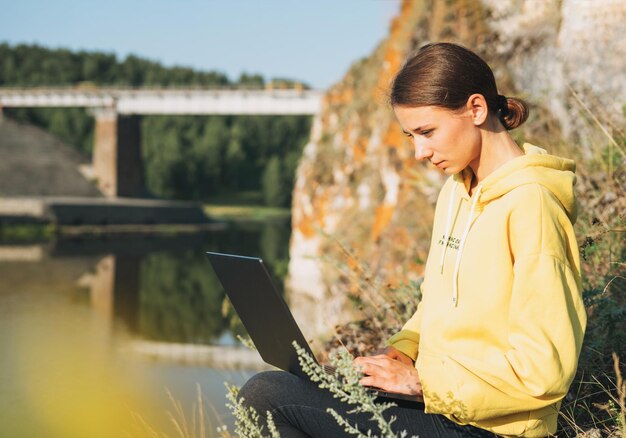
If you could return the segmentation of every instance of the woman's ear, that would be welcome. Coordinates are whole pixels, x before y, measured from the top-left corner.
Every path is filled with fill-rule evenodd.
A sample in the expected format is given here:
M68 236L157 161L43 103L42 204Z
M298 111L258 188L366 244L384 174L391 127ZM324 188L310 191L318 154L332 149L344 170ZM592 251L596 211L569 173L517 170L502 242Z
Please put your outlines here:
M467 104L467 109L470 111L473 123L477 126L482 125L486 121L489 112L487 103L483 95L475 93L468 97Z

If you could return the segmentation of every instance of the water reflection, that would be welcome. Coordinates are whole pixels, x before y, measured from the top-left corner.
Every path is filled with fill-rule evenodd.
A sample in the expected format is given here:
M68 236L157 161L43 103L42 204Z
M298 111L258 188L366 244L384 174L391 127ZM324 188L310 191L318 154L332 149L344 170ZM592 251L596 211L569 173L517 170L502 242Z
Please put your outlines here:
M57 242L50 252L50 258L99 257L97 262L79 278L79 284L89 289L90 304L94 311L124 326L127 331L143 339L170 342L201 344L214 344L228 331L235 334L244 334L243 328L230 310L221 286L211 269L204 255L207 250L259 256L263 258L278 285L282 284L287 269L289 229L284 221L232 226L222 232L174 237L109 239L101 240L69 240Z
M240 383L260 365L258 357L237 345L234 335L244 330L226 303L224 294L204 255L205 250L262 256L279 285L286 272L289 236L289 221L274 222L231 226L223 231L196 235L61 240L53 243L21 245L0 243L0 397L0 436L109 436L134 429L133 413L138 413L153 425L172 431L162 413L171 408L164 390L166 386L182 403L195 399L195 383L200 383L209 402L229 422L223 407L224 379Z

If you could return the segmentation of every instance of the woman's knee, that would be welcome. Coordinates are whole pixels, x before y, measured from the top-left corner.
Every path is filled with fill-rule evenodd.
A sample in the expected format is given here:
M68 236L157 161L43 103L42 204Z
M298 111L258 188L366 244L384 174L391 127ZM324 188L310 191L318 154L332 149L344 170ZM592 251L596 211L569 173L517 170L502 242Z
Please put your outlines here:
M265 371L257 374L250 378L242 387L239 392L239 398L242 399L245 405L253 407L260 415L265 416L265 411L272 411L279 402L280 395L285 389L289 387L289 380L296 377L281 371Z

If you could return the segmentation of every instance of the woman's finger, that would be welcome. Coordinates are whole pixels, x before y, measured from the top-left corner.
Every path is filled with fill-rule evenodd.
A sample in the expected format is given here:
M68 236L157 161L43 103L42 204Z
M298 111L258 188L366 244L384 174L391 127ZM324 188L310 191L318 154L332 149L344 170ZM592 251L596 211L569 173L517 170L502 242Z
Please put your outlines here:
M364 374L369 375L375 375L380 376L386 374L386 368L378 363L370 361L360 361L354 365Z
M386 387L388 382L384 379L382 379L377 376L365 376L358 382L363 386L370 387L384 390L388 390Z

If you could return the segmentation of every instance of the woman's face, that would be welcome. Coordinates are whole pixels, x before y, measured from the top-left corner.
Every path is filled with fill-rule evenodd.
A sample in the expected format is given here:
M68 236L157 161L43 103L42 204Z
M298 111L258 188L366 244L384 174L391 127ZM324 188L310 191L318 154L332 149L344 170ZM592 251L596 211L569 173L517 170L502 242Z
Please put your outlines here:
M480 130L474 122L472 109L466 108L456 111L434 106L406 107L397 105L394 109L396 117L404 132L412 140L415 150L415 159L420 160L427 159L434 165L448 174L458 173L470 165L476 165L480 156L481 148L481 139Z

